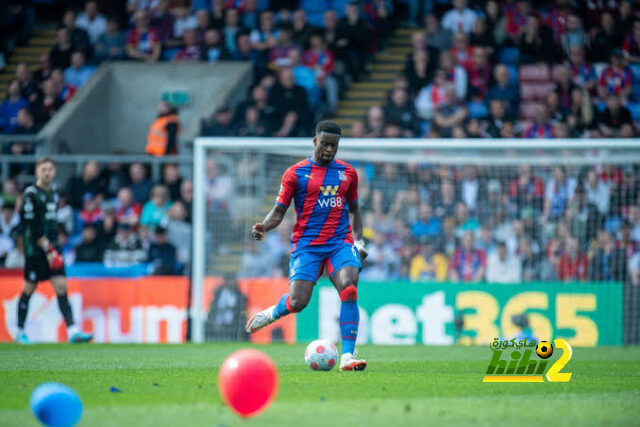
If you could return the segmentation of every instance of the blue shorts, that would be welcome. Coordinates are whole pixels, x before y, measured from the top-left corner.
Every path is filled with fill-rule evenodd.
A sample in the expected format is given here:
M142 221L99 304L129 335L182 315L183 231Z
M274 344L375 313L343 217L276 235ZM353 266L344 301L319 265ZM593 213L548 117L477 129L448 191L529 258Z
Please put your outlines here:
M361 271L361 263L360 256L354 245L345 242L337 244L327 245L308 246L295 251L292 255L290 261L290 269L289 280L307 280L315 283L321 275L325 266L330 279L335 272L346 266L352 266Z

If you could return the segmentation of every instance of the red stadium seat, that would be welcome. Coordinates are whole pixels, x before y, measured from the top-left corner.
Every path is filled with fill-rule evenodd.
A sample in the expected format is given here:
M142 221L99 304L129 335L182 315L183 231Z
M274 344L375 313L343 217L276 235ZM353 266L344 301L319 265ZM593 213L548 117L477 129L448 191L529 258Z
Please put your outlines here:
M547 82L551 81L551 72L549 68L546 64L531 64L520 66L519 74L521 82L528 81L538 81Z

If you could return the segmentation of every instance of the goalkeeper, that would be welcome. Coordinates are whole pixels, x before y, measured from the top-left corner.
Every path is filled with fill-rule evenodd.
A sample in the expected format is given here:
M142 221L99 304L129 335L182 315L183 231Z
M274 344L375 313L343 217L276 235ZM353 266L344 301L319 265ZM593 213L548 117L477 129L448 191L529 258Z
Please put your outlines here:
M59 307L66 323L69 340L74 343L90 341L93 337L80 331L74 322L73 315L67 295L67 288L64 262L58 246L57 237L58 232L57 211L57 205L59 197L52 185L56 170L52 159L44 157L38 160L36 164L36 173L37 181L35 185L27 187L23 194L23 204L21 212L21 226L24 233L25 266L24 271L24 287L18 302L18 331L15 341L26 345L30 343L24 329L30 298L39 282L50 280L56 293Z

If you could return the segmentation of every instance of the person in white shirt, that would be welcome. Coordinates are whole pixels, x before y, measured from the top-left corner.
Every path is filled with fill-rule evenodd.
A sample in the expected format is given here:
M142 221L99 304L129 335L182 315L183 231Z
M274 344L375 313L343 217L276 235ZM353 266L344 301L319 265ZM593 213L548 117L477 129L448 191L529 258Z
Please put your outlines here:
M443 15L442 22L442 27L449 30L454 34L461 32L468 34L470 33L472 29L477 16L471 9L467 8L467 0L453 0L454 9L450 10Z
M98 8L96 0L89 0L85 5L84 12L77 17L75 24L78 27L86 30L89 35L92 45L96 44L100 36L106 32L107 26L107 21L104 16L98 13Z
M497 245L497 251L489 255L487 267L487 283L518 284L521 280L521 271L522 271L520 259L508 253L505 242L501 241Z
M604 215L608 214L610 197L610 186L602 180L594 169L590 169L587 174L587 178L584 186L587 196L587 201L596 205L599 212Z

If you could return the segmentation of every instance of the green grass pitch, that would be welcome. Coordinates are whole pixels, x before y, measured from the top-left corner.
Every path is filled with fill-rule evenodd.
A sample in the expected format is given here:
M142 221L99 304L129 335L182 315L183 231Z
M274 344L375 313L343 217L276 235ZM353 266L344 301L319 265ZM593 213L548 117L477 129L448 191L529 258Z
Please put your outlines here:
M82 398L85 410L80 426L231 426L236 425L321 426L384 426L389 427L443 425L477 426L606 425L611 426L640 425L640 348L574 348L572 359L564 370L573 373L570 383L487 384L481 382L492 352L486 347L400 347L362 346L359 353L370 363L365 372L313 372L303 363L304 345L277 344L257 347L271 356L279 367L281 385L277 399L267 411L249 420L240 420L223 403L217 389L217 370L227 354L248 344L223 344L197 345L36 345L32 346L0 345L0 426L37 426L28 406L29 394L40 382L55 381L64 383L75 389ZM121 389L122 393L109 392L111 386Z

